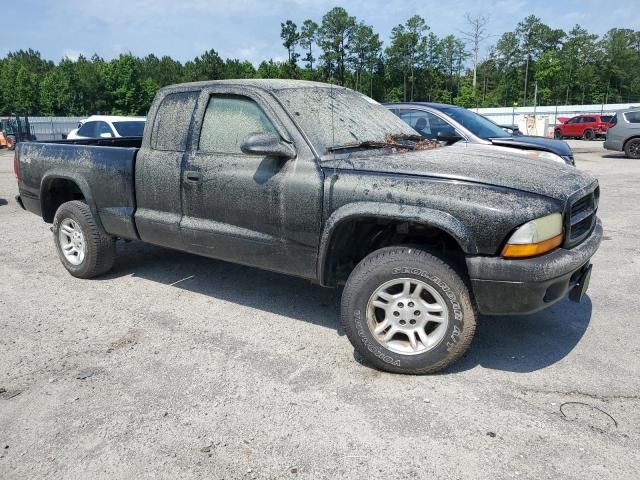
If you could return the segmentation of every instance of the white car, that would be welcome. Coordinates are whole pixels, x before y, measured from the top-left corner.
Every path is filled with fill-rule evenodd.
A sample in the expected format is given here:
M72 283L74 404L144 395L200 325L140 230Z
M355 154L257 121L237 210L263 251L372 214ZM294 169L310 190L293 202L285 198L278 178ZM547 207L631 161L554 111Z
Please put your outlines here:
M80 122L79 126L68 134L67 139L111 138L124 137L142 137L146 120L144 117L106 116L98 115L94 115Z

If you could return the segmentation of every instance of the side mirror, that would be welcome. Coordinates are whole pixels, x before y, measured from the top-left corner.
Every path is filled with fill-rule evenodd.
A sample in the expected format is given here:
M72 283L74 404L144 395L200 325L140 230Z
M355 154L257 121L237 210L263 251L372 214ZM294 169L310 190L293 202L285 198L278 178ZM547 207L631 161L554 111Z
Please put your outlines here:
M453 128L449 129L443 129L437 131L436 140L445 142L449 144L452 144L462 139L459 133Z
M247 154L254 155L272 156L287 159L295 158L296 154L294 147L290 144L281 140L278 135L271 133L257 133L249 136L242 142L241 147L242 152Z
M101 139L102 138L111 138L114 136L110 133L108 132L104 132L100 134Z

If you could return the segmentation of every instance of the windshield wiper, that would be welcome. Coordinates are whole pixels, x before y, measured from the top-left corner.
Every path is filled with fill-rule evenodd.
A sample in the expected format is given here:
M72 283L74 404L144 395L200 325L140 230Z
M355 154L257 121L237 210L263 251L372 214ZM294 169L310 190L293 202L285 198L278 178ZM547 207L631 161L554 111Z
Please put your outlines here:
M333 152L342 150L355 149L365 149L388 148L396 148L413 149L414 145L413 144L399 143L394 142L374 141L368 140L370 141L365 141L341 145L332 146L327 149L329 152Z

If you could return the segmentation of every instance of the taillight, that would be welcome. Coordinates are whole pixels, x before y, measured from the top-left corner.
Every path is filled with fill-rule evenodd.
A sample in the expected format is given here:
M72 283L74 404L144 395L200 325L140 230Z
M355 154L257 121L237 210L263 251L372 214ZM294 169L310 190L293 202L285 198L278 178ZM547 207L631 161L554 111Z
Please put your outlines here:
M18 158L17 152L18 151L14 152L14 161L13 163L15 176L17 181L20 182L21 178L20 179L20 174Z

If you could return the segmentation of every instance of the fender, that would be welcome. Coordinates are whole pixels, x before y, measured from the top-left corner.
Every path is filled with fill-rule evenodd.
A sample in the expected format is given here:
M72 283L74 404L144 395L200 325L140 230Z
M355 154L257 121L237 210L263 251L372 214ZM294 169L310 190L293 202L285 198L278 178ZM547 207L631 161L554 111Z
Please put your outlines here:
M82 193L88 206L89 206L93 216L99 225L99 227L104 229L96 206L95 201L88 183L82 176L71 173L67 171L62 171L54 169L45 174L41 181L40 190L41 211L45 212L45 204L44 206L45 196L44 194L47 190L51 182L60 179L69 180L75 183Z
M321 235L317 267L319 284L325 285L325 267L329 248L334 231L343 221L359 217L373 217L397 220L412 221L437 228L447 233L456 240L465 253L471 255L478 253L478 249L472 234L466 226L460 222L457 218L446 212L425 207L375 202L354 202L339 208L332 213L326 221Z

